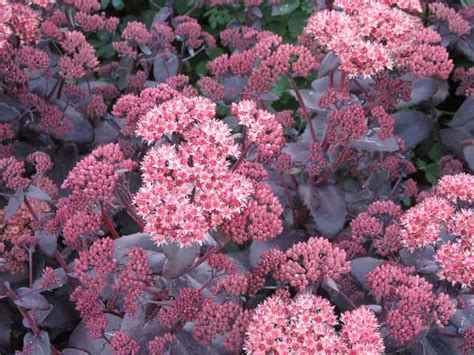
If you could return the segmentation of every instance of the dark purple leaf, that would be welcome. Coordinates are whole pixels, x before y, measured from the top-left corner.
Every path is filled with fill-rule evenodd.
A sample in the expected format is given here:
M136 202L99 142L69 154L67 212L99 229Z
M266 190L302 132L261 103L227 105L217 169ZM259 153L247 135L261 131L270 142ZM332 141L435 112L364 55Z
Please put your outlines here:
M470 170L474 172L474 145L468 145L463 148L463 154L466 161L467 162L470 169Z
M369 132L366 136L351 143L351 147L361 150L372 152L394 152L399 150L399 146L394 136L387 139L381 139L378 134L379 128L374 128L372 132Z
M52 310L44 320L39 324L43 327L50 329L55 329L59 331L59 332L72 331L76 325L78 320L78 316L75 311L74 304L70 302L67 296L61 297L55 296L51 298Z
M156 252L160 251L160 249L152 239L145 233L138 233L134 234L123 236L121 238L114 240L114 258L119 259L129 252L129 250L135 247L139 247L145 250L155 251Z
M82 350L70 348L67 348L62 350L62 355L89 355L91 354L87 352Z
M155 15L152 22L153 24L165 22L172 13L171 9L169 7L165 6L161 8Z
M175 335L176 341L172 348L176 354L196 355L200 355L204 354L208 355L215 355L227 353L223 349L219 349L213 345L203 345L196 340L193 336L191 332L183 329Z
M31 354L38 355L51 355L51 347L48 333L45 331L41 331L37 337L32 333L27 333L23 340L23 349L28 350Z
M339 66L340 62L340 58L333 52L331 50L324 58L321 62L318 71L318 77L320 78L324 76L330 72L336 70Z
M425 274L437 272L438 266L434 258L435 252L434 248L431 245L422 249L415 250L414 252L410 252L408 249L404 248L400 250L400 256L403 263L408 266L415 267L417 272Z
M16 290L16 292L19 298L14 300L14 303L18 306L28 309L40 310L48 309L50 305L47 299L43 296L42 296L38 290L23 287Z
M91 143L94 139L94 131L92 126L87 119L84 118L83 115L78 112L72 107L68 106L65 112L65 119L71 123L71 129L64 133L53 133L56 139L62 140L66 142L85 143ZM59 107L62 107L66 104L60 103Z
M55 252L57 248L57 235L51 235L47 234L43 231L35 231L35 236L39 238L39 242L38 245L41 251L42 252L46 255L50 257L53 257Z
M19 209L21 205L23 202L24 196L23 192L16 192L14 195L9 198L8 203L4 210L4 216L3 218L4 222L8 221L10 217L14 215Z
M377 267L384 262L383 260L370 257L364 257L360 258L356 258L351 261L351 273L354 278L361 284L361 286L367 289L366 279L366 275Z
M453 118L448 126L455 128L456 127L466 126L466 125L470 127L474 126L474 98L468 97L459 108L456 112Z
M459 349L460 342L459 339L447 337L439 336L431 336L429 335L419 342L413 346L410 350L409 355L416 355L420 354L427 355L460 355L461 353Z
M411 97L410 101L406 102L402 101L398 106L398 107L418 105L419 104L426 101L433 101L433 103L437 104L444 100L448 94L448 85L446 80L439 79L433 78L425 78L421 79L416 79L414 80L410 79L412 82L412 88Z
M74 143L68 143L61 146L61 148L53 153L52 158L54 164L53 168L51 172L51 176L56 183L60 186L66 177L69 172L75 165L79 159L79 155L77 145Z
M156 81L160 83L165 82L168 78L177 74L178 70L179 62L177 57L174 53L162 51L163 52L158 52L155 58L153 68L153 74Z
M472 62L474 62L474 34L471 30L471 34L467 36L460 39L456 44L456 49L462 53Z
M347 215L347 204L343 194L336 186L330 185L326 185L321 187L317 187L305 185L301 185L299 191L304 203L309 210L315 222L317 228L322 235L330 238L336 236L343 229Z
M406 147L410 149L414 147L427 138L431 131L434 122L432 118L419 111L409 110L411 111L400 111L394 114L393 115L395 122L395 127L394 131L395 135L401 138L405 141Z
M85 351L90 354L111 355L113 354L112 350L108 344L107 341L101 338L95 339L91 339L88 333L87 327L84 322L80 322L76 327L70 336L68 346L72 348ZM121 318L106 313L107 325L106 332L109 333L119 330L122 320Z
M30 198L42 201L46 201L50 202L52 201L50 196L40 188L34 185L30 185L26 191L26 196Z
M195 244L187 247L180 247L179 245L170 243L163 245L162 249L166 257L166 261L163 270L163 277L170 279L175 278L179 276L187 269L193 264L196 258L199 253L200 249L199 245Z
M472 130L466 129L468 125L461 127L440 129L440 133L441 141L450 151L454 152L457 156L462 157L463 155L463 148L464 148L462 144L464 141L472 139L474 136L474 127L472 127Z
M8 348L10 344L11 330L12 321L11 314L6 304L0 303L0 315L1 313L0 320L0 349L3 349Z
M236 76L232 76L230 77L224 77L221 82L224 87L224 103L228 104L239 101L242 94L247 84L247 78Z
M11 122L17 118L21 113L21 107L19 104L8 97L2 94L0 94L0 122L7 122L5 123Z
M150 303L144 302L138 306L140 307L134 315L127 314L124 318L121 325L121 330L125 331L130 336L137 341L141 349L147 349L148 343L155 337L163 334L165 331L157 318L152 316L153 312L157 308Z

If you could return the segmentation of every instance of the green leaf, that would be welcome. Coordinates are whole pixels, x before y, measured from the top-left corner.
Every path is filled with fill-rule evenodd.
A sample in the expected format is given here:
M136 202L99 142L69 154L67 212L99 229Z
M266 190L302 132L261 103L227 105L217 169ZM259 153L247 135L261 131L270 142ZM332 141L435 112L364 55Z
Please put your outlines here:
M312 0L303 0L300 8L307 14L309 15L313 13L314 7Z
M421 159L417 158L415 161L415 165L420 169L423 170L427 167L428 163Z
M182 15L188 12L193 6L195 2L195 0L182 0L178 1L174 1L173 3L173 6L177 13L178 13L181 15Z
M204 15L204 16L208 17L209 25L210 23L211 28L215 29L221 25L225 25L230 22L233 18L233 16L230 12L229 9L225 8L213 7L208 10Z
M286 76L282 76L273 86L271 90L272 92L278 96L280 96L284 94L286 92L291 89L291 84L287 77Z
M288 28L290 36L295 38L299 36L301 33L306 23L308 16L307 14L300 10L296 10L290 17L288 21Z
M209 62L206 60L202 61L200 61L195 67L195 72L200 75L206 75L208 71L206 64Z
M273 5L272 10L272 16L280 16L289 14L296 10L299 6L301 1L297 0L288 0L283 3L284 4Z
M112 0L112 4L115 10L120 11L124 9L125 7L125 2L124 4L123 0Z
M101 3L101 7L103 10L107 8L110 2L110 0L102 0L100 1Z
M212 60L221 55L225 53L223 49L219 47L215 47L217 48L213 48L208 51L209 58Z
M403 206L410 207L411 205L411 199L409 198L405 198L401 200L403 201L401 202L405 205Z
M443 154L442 151L442 146L440 142L435 142L431 147L428 153L429 158L433 161L436 162L441 158Z
M430 184L435 185L438 181L441 172L441 168L438 164L434 163L430 164L424 169L425 173L425 178Z

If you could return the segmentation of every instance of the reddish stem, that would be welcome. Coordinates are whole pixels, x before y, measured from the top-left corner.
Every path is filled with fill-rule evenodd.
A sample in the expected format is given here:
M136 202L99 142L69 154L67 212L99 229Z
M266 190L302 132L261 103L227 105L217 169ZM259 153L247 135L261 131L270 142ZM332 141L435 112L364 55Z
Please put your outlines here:
M125 198L120 190L117 190L121 202L124 207L127 211L128 213L134 220L138 225L140 232L143 232L145 226L143 221L138 215L133 207Z
M317 138L314 128L312 124L311 118L300 92L299 88L298 88L296 83L292 77L288 76L288 78L297 97L299 104L303 111L303 115L309 127L312 139L316 142L318 141Z
M112 235L113 239L117 239L120 237L117 231L113 225L112 221L103 205L101 208L102 212L102 217L108 229Z
M288 186L286 182L282 173L279 173L279 176L280 182L282 185L284 189L284 191L288 201L288 205L291 211L292 211L293 223L293 227L296 228L297 228L297 218L296 213Z
M62 255L59 251L60 250L56 250L55 253L55 258L58 263L67 275L69 273L69 269L66 262L65 261Z

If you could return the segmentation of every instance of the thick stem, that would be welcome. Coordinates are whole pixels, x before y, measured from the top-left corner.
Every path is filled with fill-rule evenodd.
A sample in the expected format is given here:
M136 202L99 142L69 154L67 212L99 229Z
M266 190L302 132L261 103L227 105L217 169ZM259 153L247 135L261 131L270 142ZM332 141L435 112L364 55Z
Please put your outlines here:
M279 176L280 182L284 189L285 194L287 198L288 204L289 207L292 212L293 222L293 228L297 229L297 218L296 213L288 186L286 182L282 173L279 173Z
M288 76L287 76L291 84L296 96L300 106L303 111L303 115L305 119L310 130L311 138L312 136L313 141L318 142L317 138L316 133L312 124L311 118L309 113L304 102L303 97L302 97L299 89L295 81L292 77Z
M32 251L31 247L28 247L28 253L29 271L29 288L32 288L33 286L33 264L32 255Z
M345 145L341 153L338 158L332 166L331 168L325 176L321 179L317 181L317 185L318 184L322 183L328 180L337 170L346 157L350 147L346 146Z
M56 250L55 253L55 258L58 263L62 269L63 269L66 274L66 276L69 272L69 270L68 266L59 250Z
M105 209L103 205L101 208L102 212L102 217L109 231L112 235L113 239L117 239L120 237L117 231L113 225L113 223L109 215L108 214L106 209Z
M133 219L137 224L140 232L143 232L145 226L143 221L138 215L132 205L125 198L120 190L116 191L118 192L119 198L122 203L123 207L127 210L128 213Z
M222 247L222 246L218 245L220 246L211 247L207 250L205 254L198 259L195 263L185 270L178 276L176 277L179 277L195 269L203 263L212 255L218 252Z

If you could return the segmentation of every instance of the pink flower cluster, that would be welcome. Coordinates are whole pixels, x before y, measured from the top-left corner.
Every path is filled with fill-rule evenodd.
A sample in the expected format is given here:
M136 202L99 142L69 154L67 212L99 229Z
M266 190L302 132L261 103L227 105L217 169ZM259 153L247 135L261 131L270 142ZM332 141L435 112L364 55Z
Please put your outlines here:
M407 211L401 218L402 229L400 235L403 244L411 250L422 248L428 245L439 246L436 254L436 258L441 267L438 276L442 279L446 279L454 284L459 284L463 287L471 287L474 283L473 249L474 221L474 214L472 210L472 205L474 201L474 176L461 172L460 174L443 176L433 190L433 195L425 198L418 204ZM451 233L455 240L442 243L441 232Z
M244 349L250 354L265 354L269 353L290 354L310 354L323 353L346 354L380 354L384 352L383 340L378 330L378 325L375 315L366 308L359 308L341 315L342 328L339 332L335 329L339 324L333 306L326 300L320 297L309 294L299 294L295 299L287 299L279 297L271 297L257 307L246 332L247 336Z
M320 46L334 52L341 60L340 69L350 77L361 75L370 76L382 71L397 68L411 72L418 76L425 76L438 75L446 79L453 68L453 63L448 57L447 51L442 47L437 45L441 40L440 36L434 31L424 27L420 18L416 15L408 13L402 10L418 13L422 12L419 1L411 1L409 6L401 1L363 1L335 0L333 9L318 11L309 20L304 30L304 36L313 40L315 47Z
M240 174L229 169L228 156L238 156L239 152L226 125L215 118L215 105L207 99L200 97L189 98L181 96L158 105L141 118L138 123L137 134L148 142L164 142L149 150L142 163L144 185L135 196L135 203L139 213L146 222L145 229L157 243L161 243L174 241L182 245L188 245L195 242L202 243L208 230L215 228L238 213L245 207L247 200L253 189L252 184ZM170 145L166 140L172 143L172 134L180 135L180 144Z
M385 321L387 325L390 336L400 345L408 345L414 343L423 332L429 329L430 325L433 323L442 328L455 312L455 305L450 301L449 296L443 293L435 294L433 291L433 285L420 276L415 275L414 270L409 268L404 268L396 264L385 263L379 266L366 276L367 285L371 290L372 294L377 297L382 297L382 302L388 310Z
M79 162L70 172L62 184L62 188L67 189L71 189L72 193L71 198L78 201L94 201L98 202L109 203L114 201L114 191L117 185L122 178L125 172L129 172L134 169L135 163L131 160L124 157L119 144L115 144L111 143L94 149L91 153Z
M372 245L379 255L386 256L398 251L402 246L399 239L400 228L398 223L402 212L401 208L392 201L388 200L386 201L377 201L368 206L366 211L361 213L354 219L350 222L351 232L351 238L354 243L347 251L351 255L355 255L359 253L364 249L363 245L367 240L372 241Z
M269 90L271 85L277 81L282 75L306 77L312 71L318 67L316 59L309 49L302 45L283 44L283 38L269 31L259 31L243 25L240 29L228 29L221 32L221 38L224 44L233 49L239 49L230 55L224 54L211 61L207 65L213 77L213 83L207 79L203 83L209 87L207 91L212 93L211 88L216 88L231 74L247 79L247 84L241 96L245 99L256 99Z
M242 244L250 239L264 241L275 237L281 233L283 229L283 224L279 217L283 214L283 209L277 198L274 195L271 187L262 183L257 185L251 199L247 203L246 207L229 221L225 222L222 226L223 232L230 236L232 240L238 244Z
M328 126L325 135L325 140L330 144L336 145L339 144L343 145L362 137L367 132L367 122L364 109L360 104L354 104L352 105L348 105L339 110L332 110L328 116Z
M60 43L66 53L60 59L59 63L61 75L67 80L78 79L82 78L89 74L96 69L98 65L98 61L95 55L95 50L86 40L85 36L81 32L74 31L70 32L66 32L64 39Z
M246 127L246 134L249 141L256 145L259 158L262 161L268 161L279 154L285 143L285 139L283 129L281 125L277 120L274 115L267 111L259 109L258 110L255 101L246 100L240 102L237 104L232 104L232 112L237 118L240 124Z
M330 279L337 280L341 277L341 275L350 271L349 263L346 260L346 255L345 251L341 250L326 239L321 237L312 237L306 242L297 243L285 252L286 260L280 264L274 274L276 280L287 281L291 286L303 289L309 285L321 281L326 281Z
M136 312L138 299L146 292L146 287L151 285L150 274L151 274L144 249L134 248L127 253L127 259L123 266L115 260L114 255L115 247L110 237L98 240L92 244L89 250L81 251L75 265L75 273L81 284L71 293L71 298L84 320L91 337L101 337L108 322L105 316L107 310L112 310L117 300L121 299L123 306L124 313L132 315ZM113 292L107 304L103 291L114 273L117 277L111 288Z
M441 21L446 22L450 31L455 34L459 36L463 36L469 34L471 30L471 24L467 21L459 14L453 9L440 2L437 2L429 4L429 9L434 18Z

